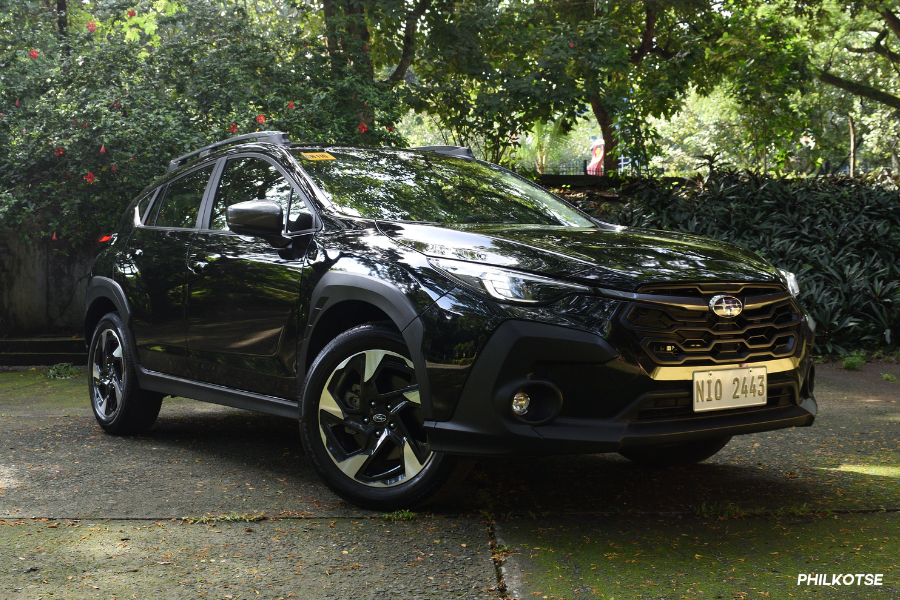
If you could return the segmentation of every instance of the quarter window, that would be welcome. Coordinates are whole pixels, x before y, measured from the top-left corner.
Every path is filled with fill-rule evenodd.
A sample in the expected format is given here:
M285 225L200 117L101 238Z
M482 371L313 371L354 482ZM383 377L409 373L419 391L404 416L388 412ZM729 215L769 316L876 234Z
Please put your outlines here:
M170 183L162 193L163 198L155 203L159 206L153 225L159 227L192 228L196 226L197 217L207 183L212 172L212 166L192 172L181 178Z

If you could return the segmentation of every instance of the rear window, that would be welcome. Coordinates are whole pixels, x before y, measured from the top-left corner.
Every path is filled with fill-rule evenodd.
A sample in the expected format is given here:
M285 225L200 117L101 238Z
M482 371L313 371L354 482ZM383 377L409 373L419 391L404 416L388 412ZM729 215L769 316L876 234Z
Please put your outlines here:
M300 164L340 211L349 215L385 220L448 223L490 223L550 225L580 227L595 227L593 222L552 194L498 167L480 162L437 154L394 150L336 149L327 150L334 160L310 160L298 149L293 151Z

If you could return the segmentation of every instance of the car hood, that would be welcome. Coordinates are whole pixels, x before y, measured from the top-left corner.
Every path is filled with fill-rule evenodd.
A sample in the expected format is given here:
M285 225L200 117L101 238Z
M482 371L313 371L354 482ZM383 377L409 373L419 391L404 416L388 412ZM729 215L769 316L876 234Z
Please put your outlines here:
M379 230L397 243L416 250L430 257L456 259L517 269L585 283L589 285L632 291L644 284L685 282L696 283L707 281L728 282L781 282L777 271L760 257L729 243L686 234L631 228L601 229L522 225L458 225L454 226L378 221Z

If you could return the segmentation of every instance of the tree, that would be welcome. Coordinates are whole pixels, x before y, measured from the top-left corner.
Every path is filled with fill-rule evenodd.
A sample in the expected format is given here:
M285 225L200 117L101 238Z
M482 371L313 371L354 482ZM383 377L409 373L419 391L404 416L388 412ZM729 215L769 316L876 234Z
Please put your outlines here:
M66 36L59 35L58 15L37 4L7 5L0 15L0 226L17 228L24 235L40 235L85 244L113 228L125 204L164 170L169 159L216 140L262 129L287 130L296 141L377 145L403 143L392 126L401 116L399 94L346 66L354 60L335 63L319 38L312 14L298 10L288 14L265 10L252 13L237 5L226 6L204 0L186 0L178 3L160 2L139 11L112 4L82 5L68 11ZM359 102L379 118L362 128L358 114Z

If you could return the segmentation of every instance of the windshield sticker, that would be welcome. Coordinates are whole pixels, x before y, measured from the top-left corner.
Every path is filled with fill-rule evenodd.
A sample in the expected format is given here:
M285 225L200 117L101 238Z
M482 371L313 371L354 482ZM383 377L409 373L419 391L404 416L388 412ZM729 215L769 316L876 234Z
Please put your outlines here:
M330 154L326 152L312 152L308 153L301 153L302 156L307 159L312 161L327 160L335 160L335 157Z

